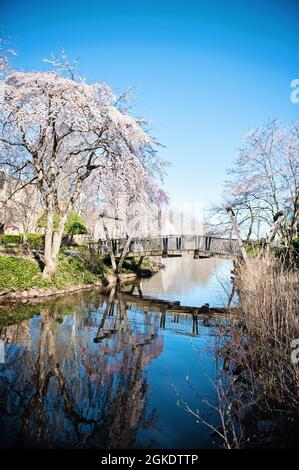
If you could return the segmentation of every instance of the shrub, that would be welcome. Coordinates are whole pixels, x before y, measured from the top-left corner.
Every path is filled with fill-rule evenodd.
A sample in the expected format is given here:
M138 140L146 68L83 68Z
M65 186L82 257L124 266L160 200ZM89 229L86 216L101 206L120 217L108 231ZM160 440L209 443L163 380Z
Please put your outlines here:
M243 244L248 256L252 257L257 256L259 255L264 246L265 242L266 241L261 240L260 241L244 242Z
M42 249L44 248L44 235L40 234L30 233L27 238L27 242L30 247L30 248L43 250Z
M51 283L59 288L72 284L91 284L99 280L99 276L90 270L88 266L85 261L77 257L67 256L60 254L59 257L57 269L51 280Z
M71 213L65 225L64 233L68 235L82 234L86 234L87 232L83 219L77 214L75 213Z
M10 244L21 244L23 240L23 235L21 234L14 234L12 235L8 234L4 234L2 235L1 236L1 243L5 246L9 245Z
M5 246L11 245L19 245L23 243L24 239L24 236L21 232L20 234L16 234L12 235L6 234L2 235L0 239L2 244ZM33 233L29 233L27 236L27 241L28 245L32 248L38 249L42 249L44 245L44 236L40 234Z

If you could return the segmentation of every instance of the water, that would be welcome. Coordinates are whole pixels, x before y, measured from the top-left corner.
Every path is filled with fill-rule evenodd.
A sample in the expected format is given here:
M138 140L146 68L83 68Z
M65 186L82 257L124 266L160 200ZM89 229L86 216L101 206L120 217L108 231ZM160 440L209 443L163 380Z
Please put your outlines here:
M205 448L219 445L209 428L187 410L197 411L202 419L217 426L219 422L218 416L205 401L217 404L213 383L215 379L216 365L214 351L215 339L215 320L204 318L199 319L198 334L194 333L192 316L181 315L178 323L173 321L175 317L170 311L163 315L162 307L137 301L129 302L127 295L111 293L109 298L96 292L84 292L37 305L0 310L0 339L5 342L5 361L0 366L0 447L22 447L175 448ZM219 286L219 279L229 278L230 263L210 260L194 260L190 259L166 259L166 269L154 277L141 283L143 294L162 299L179 300L182 305L200 306L204 303L220 305L225 300Z
M167 258L162 260L165 268L148 281L143 281L143 293L162 299L179 300L182 305L200 306L206 303L215 306L221 306L226 305L229 294L231 290L231 278L232 262L211 258L195 260L190 255L186 255L181 258Z

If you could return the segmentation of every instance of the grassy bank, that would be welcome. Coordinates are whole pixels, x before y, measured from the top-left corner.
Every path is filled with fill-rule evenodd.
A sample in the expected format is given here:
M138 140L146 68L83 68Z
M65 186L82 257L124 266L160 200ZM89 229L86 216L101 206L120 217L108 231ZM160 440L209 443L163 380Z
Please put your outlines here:
M0 293L12 290L21 291L32 288L57 289L63 289L69 286L80 285L90 285L98 282L105 276L112 274L112 269L108 262L99 257L94 254L92 256L85 250L78 251L78 256L68 256L61 253L59 256L57 268L55 273L51 278L46 280L42 278L42 273L41 268L36 260L8 255L0 256ZM141 266L137 259L129 259L124 262L121 274L126 275L131 273L149 276L161 269L161 264L149 259L144 259Z
M27 259L8 256L0 256L0 292L12 289L18 290L22 290L34 287L48 288L55 287L61 289L70 285L79 284L91 284L98 281L109 268L101 262L96 263L95 265L91 266L81 259L61 254L59 257L57 269L56 273L48 280L43 279L41 269L36 261Z
M291 447L299 436L299 366L291 361L292 341L299 338L298 310L299 272L294 266L286 269L277 258L268 257L251 260L249 267L239 266L236 284L240 299L237 314L228 325L226 332L229 338L222 350L226 355L229 365L228 370L225 374L225 386L221 396L226 398L225 420L226 432L231 433L234 446L258 446L263 447L274 446Z

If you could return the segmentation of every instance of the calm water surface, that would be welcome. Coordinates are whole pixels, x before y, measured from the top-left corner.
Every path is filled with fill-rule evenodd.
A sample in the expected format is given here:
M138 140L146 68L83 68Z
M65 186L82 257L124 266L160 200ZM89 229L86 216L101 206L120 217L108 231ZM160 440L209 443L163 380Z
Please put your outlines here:
M198 412L202 418L217 425L219 419L205 402L216 403L215 391L211 382L215 377L216 366L214 353L215 337L214 320L200 319L197 334L191 317L182 315L177 323L175 314L164 312L165 324L162 320L164 314L153 305L129 301L126 295L111 292L110 297L94 292L84 292L40 305L0 310L0 338L5 344L4 362L0 364L0 447L31 447L170 448L204 448L216 445L209 429L186 411L186 405ZM143 295L164 299L180 301L182 305L200 306L205 303L220 305L226 301L223 286L228 288L231 263L226 261L187 259L166 259L166 269L141 284Z

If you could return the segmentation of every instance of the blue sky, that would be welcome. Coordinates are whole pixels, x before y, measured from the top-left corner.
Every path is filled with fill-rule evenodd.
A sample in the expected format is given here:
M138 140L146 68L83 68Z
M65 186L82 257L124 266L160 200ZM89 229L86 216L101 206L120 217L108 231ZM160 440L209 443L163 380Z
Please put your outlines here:
M132 85L136 99L133 110L136 115L142 115L153 120L152 133L166 147L161 150L162 157L172 162L164 185L175 203L205 203L216 200L221 193L226 168L230 166L236 149L242 142L247 131L274 116L286 123L298 118L299 106L290 102L290 81L299 76L299 3L295 1L266 0L236 1L144 0L134 1L68 0L36 1L0 0L0 26L6 35L10 35L18 53L15 64L26 70L46 68L41 60L64 47L70 56L79 57L82 74L89 80L106 81L117 91Z

